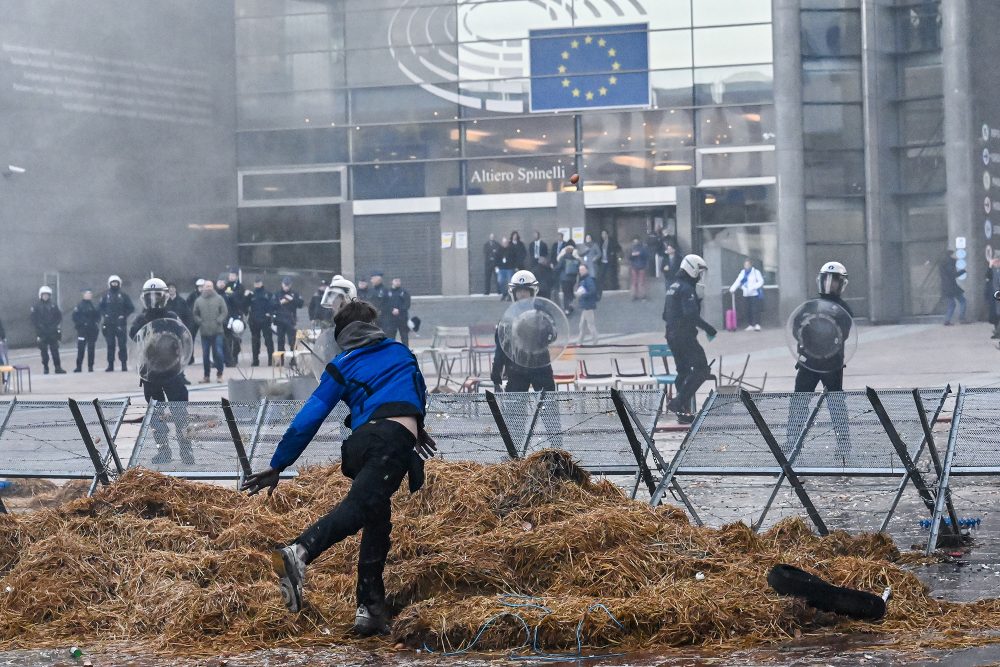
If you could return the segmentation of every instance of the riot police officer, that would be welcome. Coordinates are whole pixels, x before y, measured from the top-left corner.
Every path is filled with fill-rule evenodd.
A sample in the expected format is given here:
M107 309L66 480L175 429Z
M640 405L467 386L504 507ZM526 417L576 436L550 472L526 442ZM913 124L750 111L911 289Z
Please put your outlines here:
M698 329L704 330L710 342L717 334L717 330L701 317L702 299L697 288L708 268L703 258L690 253L682 259L678 273L667 289L662 317L665 322L665 336L677 364L676 394L666 408L676 413L680 423L690 423L693 419L693 409L695 396L701 385L712 377L705 352L697 339Z
M129 296L121 290L121 278L116 275L110 275L107 282L109 288L102 297L99 306L100 313L103 319L102 330L107 346L107 357L108 365L105 372L114 372L115 350L117 346L122 371L126 371L128 355L126 343L128 317L135 311L134 306Z
M88 371L94 372L95 345L99 332L100 313L93 301L93 291L85 288L82 292L81 300L74 309L72 313L72 318L77 334L77 354L74 372L80 374L86 352Z
M179 404L170 406L170 419L174 421L182 462L189 465L195 463L190 441L186 436L187 416L185 405L189 396L183 373L187 360L187 352L181 348L177 340L164 339L164 349L157 351L166 357L158 360L156 369L146 359L146 365L139 369L145 400L167 401ZM144 310L134 321L128 332L130 338L136 340L139 333L147 324L169 319L177 321L176 331L187 329L177 314L167 309L168 291L166 283L158 278L151 278L144 283L141 296ZM168 441L168 428L163 419L153 419L152 424L154 439L159 448L151 463L160 464L170 462L172 455ZM172 330L164 327L163 332L168 333ZM165 358L172 355L177 358Z
M552 391L556 390L551 363L531 368L518 365L503 351L500 341L500 325L498 324L495 333L495 353L491 371L491 379L496 387L500 388L505 377L507 382L502 388L509 392L525 392L530 389ZM539 285L533 273L522 269L513 275L507 289L511 299L515 302L523 299L536 297ZM549 331L549 339L555 336L554 324ZM540 346L548 356L547 342Z
M303 300L299 293L292 289L292 278L285 276L281 282L281 289L275 296L277 303L276 319L277 337L277 347L278 351L284 351L287 342L289 350L294 350L296 342L297 318L297 312L304 304Z
M61 339L61 325L62 315L60 310L52 299L52 289L47 286L41 286L38 292L38 301L32 306L30 319L35 331L41 355L44 375L49 373L50 353L56 374L64 374L65 370L61 366L59 351L59 343Z
M831 345L840 345L840 350L821 359L811 354L808 348L800 343L798 347L799 361L796 366L795 392L813 392L821 382L827 391L838 392L843 390L843 372L845 361L843 346L849 337L853 323L853 313L841 296L848 283L848 274L845 266L839 262L831 261L823 265L817 277L819 299L840 306L832 311L840 336L839 343L830 342ZM805 319L809 313L801 312L792 324L797 340L804 336L809 336L809 326Z
M259 366L259 356L262 336L267 354L267 365L271 367L274 349L273 333L271 326L274 319L276 304L274 297L264 286L262 278L256 277L253 284L254 290L247 292L246 300L249 306L248 311L249 326L251 333L252 355L251 366Z

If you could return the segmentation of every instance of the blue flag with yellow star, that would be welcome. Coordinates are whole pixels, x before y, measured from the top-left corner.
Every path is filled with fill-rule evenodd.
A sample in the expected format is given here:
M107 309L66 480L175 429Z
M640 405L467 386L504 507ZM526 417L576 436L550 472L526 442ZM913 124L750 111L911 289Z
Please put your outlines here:
M648 67L648 23L583 28L567 28L530 31L531 112L613 107L648 106L650 102Z

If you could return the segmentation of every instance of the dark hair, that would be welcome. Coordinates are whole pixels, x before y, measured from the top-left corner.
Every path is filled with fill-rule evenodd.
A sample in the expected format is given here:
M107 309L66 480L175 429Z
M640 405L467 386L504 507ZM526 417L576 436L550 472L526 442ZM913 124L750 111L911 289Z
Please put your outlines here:
M334 317L334 324L337 331L342 331L345 327L354 322L374 323L377 319L378 315L377 311L372 305L367 302L359 300L354 300L349 302L340 308Z

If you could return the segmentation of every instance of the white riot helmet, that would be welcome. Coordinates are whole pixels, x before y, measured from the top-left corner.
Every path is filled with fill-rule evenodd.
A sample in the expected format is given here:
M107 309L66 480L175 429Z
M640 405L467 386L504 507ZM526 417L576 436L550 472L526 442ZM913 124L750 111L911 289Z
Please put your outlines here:
M228 319L227 327L234 335L239 336L245 331L245 324L241 318L236 317L232 317Z
M515 291L521 289L528 289L532 297L537 295L539 288L539 284L534 274L527 270L520 270L513 275L508 285L508 292L514 299Z
M695 280L700 280L708 270L707 264L701 256L694 254L689 254L684 257L680 265L680 270Z
M357 290L355 284L351 281L338 274L333 277L329 285L325 290L320 303L321 307L333 310L335 314L345 304L357 298Z
M142 290L142 300L146 308L153 309L159 309L165 307L168 295L166 282L158 278L151 278L144 283Z
M38 291L38 296L41 300L42 295L46 294L51 297L53 293L52 289L48 286L41 286Z
M817 284L820 295L828 295L837 296L841 295L848 284L848 274L845 266L839 262L831 261L824 264L817 277Z
M107 280L108 287L111 287L112 283L117 282L121 287L122 282L120 277L117 275L110 275Z

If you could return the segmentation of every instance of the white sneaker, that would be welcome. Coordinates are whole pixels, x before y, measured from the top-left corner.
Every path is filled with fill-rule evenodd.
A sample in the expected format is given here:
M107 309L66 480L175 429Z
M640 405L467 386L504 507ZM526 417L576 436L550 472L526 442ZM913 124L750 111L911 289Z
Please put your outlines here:
M754 328L755 331L761 331L761 327L758 323L758 325L755 325Z
M752 325L750 325L746 327L745 331L752 331L754 330L754 326Z

